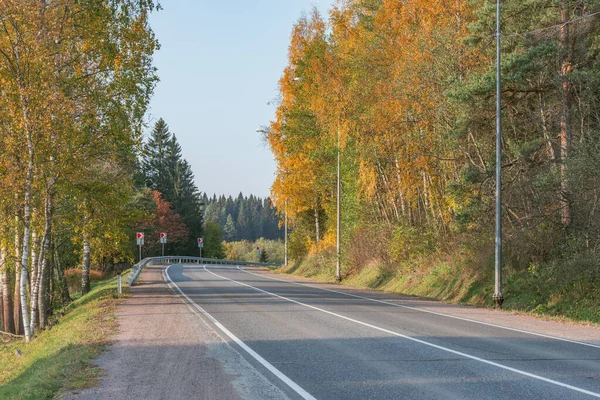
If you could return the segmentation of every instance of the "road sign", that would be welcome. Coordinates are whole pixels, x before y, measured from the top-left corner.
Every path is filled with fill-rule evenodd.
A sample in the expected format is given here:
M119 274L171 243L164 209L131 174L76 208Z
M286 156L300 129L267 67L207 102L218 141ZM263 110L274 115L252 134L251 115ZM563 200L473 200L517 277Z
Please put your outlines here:
M201 248L203 247L203 238L199 238L197 239L198 247Z
M165 244L167 241L167 233L163 232L161 232L160 235L160 243Z
M140 246L144 244L144 233L142 232L137 232L136 238L137 244L138 245Z

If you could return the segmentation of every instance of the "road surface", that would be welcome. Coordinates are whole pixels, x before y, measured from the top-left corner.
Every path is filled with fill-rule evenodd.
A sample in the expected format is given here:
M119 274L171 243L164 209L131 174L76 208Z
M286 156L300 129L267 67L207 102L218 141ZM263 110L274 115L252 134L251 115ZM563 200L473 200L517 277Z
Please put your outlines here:
M228 266L175 264L165 270L164 277L175 292L188 301L196 314L210 326L265 378L290 398L341 400L360 399L555 399L559 400L600 398L600 329L544 321L486 310L444 305L412 298L345 289L330 285L306 284L256 270Z

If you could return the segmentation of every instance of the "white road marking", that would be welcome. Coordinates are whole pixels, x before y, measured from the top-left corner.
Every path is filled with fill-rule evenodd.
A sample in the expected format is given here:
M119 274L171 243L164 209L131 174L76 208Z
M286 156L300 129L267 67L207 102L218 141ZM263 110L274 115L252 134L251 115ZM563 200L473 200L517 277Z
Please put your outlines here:
M374 302L393 306L450 318L469 322L503 329L551 339L600 349L600 345L553 336L504 326L471 319L452 315L434 311L422 309L418 308L371 298L349 293L314 286L307 284L269 277L263 274L256 274L238 266L237 269L246 273L268 279L316 289L344 295L351 297L367 300Z
M581 388L547 378L498 363L438 345L383 328L323 309L282 296L267 291L217 274L208 269L204 266L204 270L215 276L275 297L312 309L358 324L364 326L395 336L399 337L453 354L512 372L535 379L561 387L598 398L600 398L600 394Z
M179 292L183 297L213 323L239 346L257 361L282 381L301 397L306 400L316 400L315 398L275 367L248 346L224 326L210 314L196 303L180 289L178 285L170 278L168 271L172 265L169 265L165 270L165 274L168 280ZM206 270L206 266L204 268L207 272L211 271Z

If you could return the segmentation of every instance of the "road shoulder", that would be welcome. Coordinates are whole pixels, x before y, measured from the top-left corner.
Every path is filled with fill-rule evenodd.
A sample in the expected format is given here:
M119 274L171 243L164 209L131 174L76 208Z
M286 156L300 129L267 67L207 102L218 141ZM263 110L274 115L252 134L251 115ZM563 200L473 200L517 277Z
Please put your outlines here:
M163 266L150 266L142 273L141 284L131 288L131 296L118 307L116 315L119 325L119 331L108 351L97 360L98 366L105 372L98 387L66 395L65 399L121 399L142 398L146 400L157 399L280 399L286 397L257 371L235 350L227 343L189 307L185 301L175 294L163 279Z

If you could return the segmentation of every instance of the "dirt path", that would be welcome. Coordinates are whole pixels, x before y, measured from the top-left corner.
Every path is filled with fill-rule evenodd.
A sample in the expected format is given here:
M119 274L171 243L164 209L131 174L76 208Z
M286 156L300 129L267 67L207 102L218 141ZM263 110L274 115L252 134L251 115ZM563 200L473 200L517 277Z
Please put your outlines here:
M195 399L218 400L241 399L282 399L287 398L225 342L178 297L165 282L162 275L163 266L150 266L141 274L140 284L131 288L132 296L124 301L118 308L119 332L114 338L115 342L106 353L96 361L105 374L98 387L66 395L64 399Z

